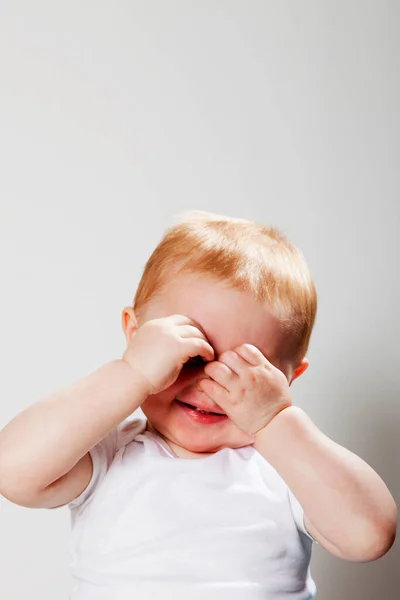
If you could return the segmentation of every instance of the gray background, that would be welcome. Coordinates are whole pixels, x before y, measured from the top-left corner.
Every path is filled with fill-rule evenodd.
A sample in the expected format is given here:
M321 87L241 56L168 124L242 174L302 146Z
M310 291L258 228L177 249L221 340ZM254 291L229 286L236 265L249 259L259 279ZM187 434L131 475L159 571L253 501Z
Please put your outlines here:
M319 316L310 351L311 368L293 387L295 399L326 433L362 456L380 473L400 502L399 468L400 376L398 365L399 315L399 113L399 4L395 1L280 1L187 0L24 2L0 0L0 182L1 330L0 427L29 404L121 355L124 347L119 311L132 299L144 262L174 215L183 209L200 208L279 225L304 251L319 290ZM0 517L0 596L6 600L34 598L67 600L69 510L27 510L2 499ZM399 543L385 558L368 565L344 563L316 547L312 567L321 600L394 600L399 597Z

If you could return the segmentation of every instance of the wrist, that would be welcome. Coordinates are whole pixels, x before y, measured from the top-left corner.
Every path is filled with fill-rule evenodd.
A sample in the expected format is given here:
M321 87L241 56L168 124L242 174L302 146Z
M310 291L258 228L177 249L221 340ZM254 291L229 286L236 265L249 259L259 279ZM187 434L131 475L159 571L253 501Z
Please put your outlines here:
M137 396L143 397L143 402L152 392L152 387L150 383L146 377L138 370L133 368L128 361L123 358L115 360L117 364L118 363L123 371L125 377L128 385L132 387L132 390L135 390L135 395Z
M298 407L291 405L280 411L268 424L255 434L255 440L254 445L257 450L267 458L272 457L277 453L286 452L288 448L294 439L298 439L305 434L309 420L305 412Z

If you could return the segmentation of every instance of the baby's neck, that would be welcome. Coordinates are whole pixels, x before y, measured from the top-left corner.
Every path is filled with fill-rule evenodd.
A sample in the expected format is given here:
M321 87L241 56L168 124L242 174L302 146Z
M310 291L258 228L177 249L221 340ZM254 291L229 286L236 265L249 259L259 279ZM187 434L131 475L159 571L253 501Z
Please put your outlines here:
M209 456L214 453L210 452L205 452L201 453L193 452L183 447L182 447L168 439L164 436L157 430L153 426L148 420L147 422L147 430L157 435L163 439L171 450L174 455L179 458L191 459L202 458Z
M214 453L207 452L201 453L197 453L193 452L170 441L163 438L176 456L180 458L192 458L190 459L203 458L209 456Z

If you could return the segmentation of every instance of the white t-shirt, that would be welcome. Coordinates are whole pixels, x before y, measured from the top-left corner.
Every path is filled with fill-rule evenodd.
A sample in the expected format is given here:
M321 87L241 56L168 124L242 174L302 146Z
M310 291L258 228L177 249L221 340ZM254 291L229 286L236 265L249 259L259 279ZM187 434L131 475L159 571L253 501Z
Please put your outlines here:
M88 486L79 497L70 503L72 526L71 542L73 589L71 600L284 600L305 600L313 597L316 589L309 570L312 542L303 525L303 510L282 479L272 467L252 446L235 449L226 448L204 458L188 459L176 457L165 441L158 436L146 430L146 421L140 420L118 427L92 449L93 475Z

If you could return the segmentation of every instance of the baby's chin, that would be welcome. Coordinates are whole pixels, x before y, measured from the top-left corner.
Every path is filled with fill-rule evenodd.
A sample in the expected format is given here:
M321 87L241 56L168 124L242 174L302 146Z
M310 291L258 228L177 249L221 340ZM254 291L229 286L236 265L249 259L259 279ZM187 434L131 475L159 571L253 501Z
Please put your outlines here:
M187 454L204 455L213 454L225 448L232 448L234 449L246 446L252 443L252 439L243 432L239 431L236 435L226 436L212 436L211 432L206 431L202 432L184 431L180 430L176 431L164 431L162 427L158 429L149 423L149 428L159 434L168 444L171 448L178 456Z

